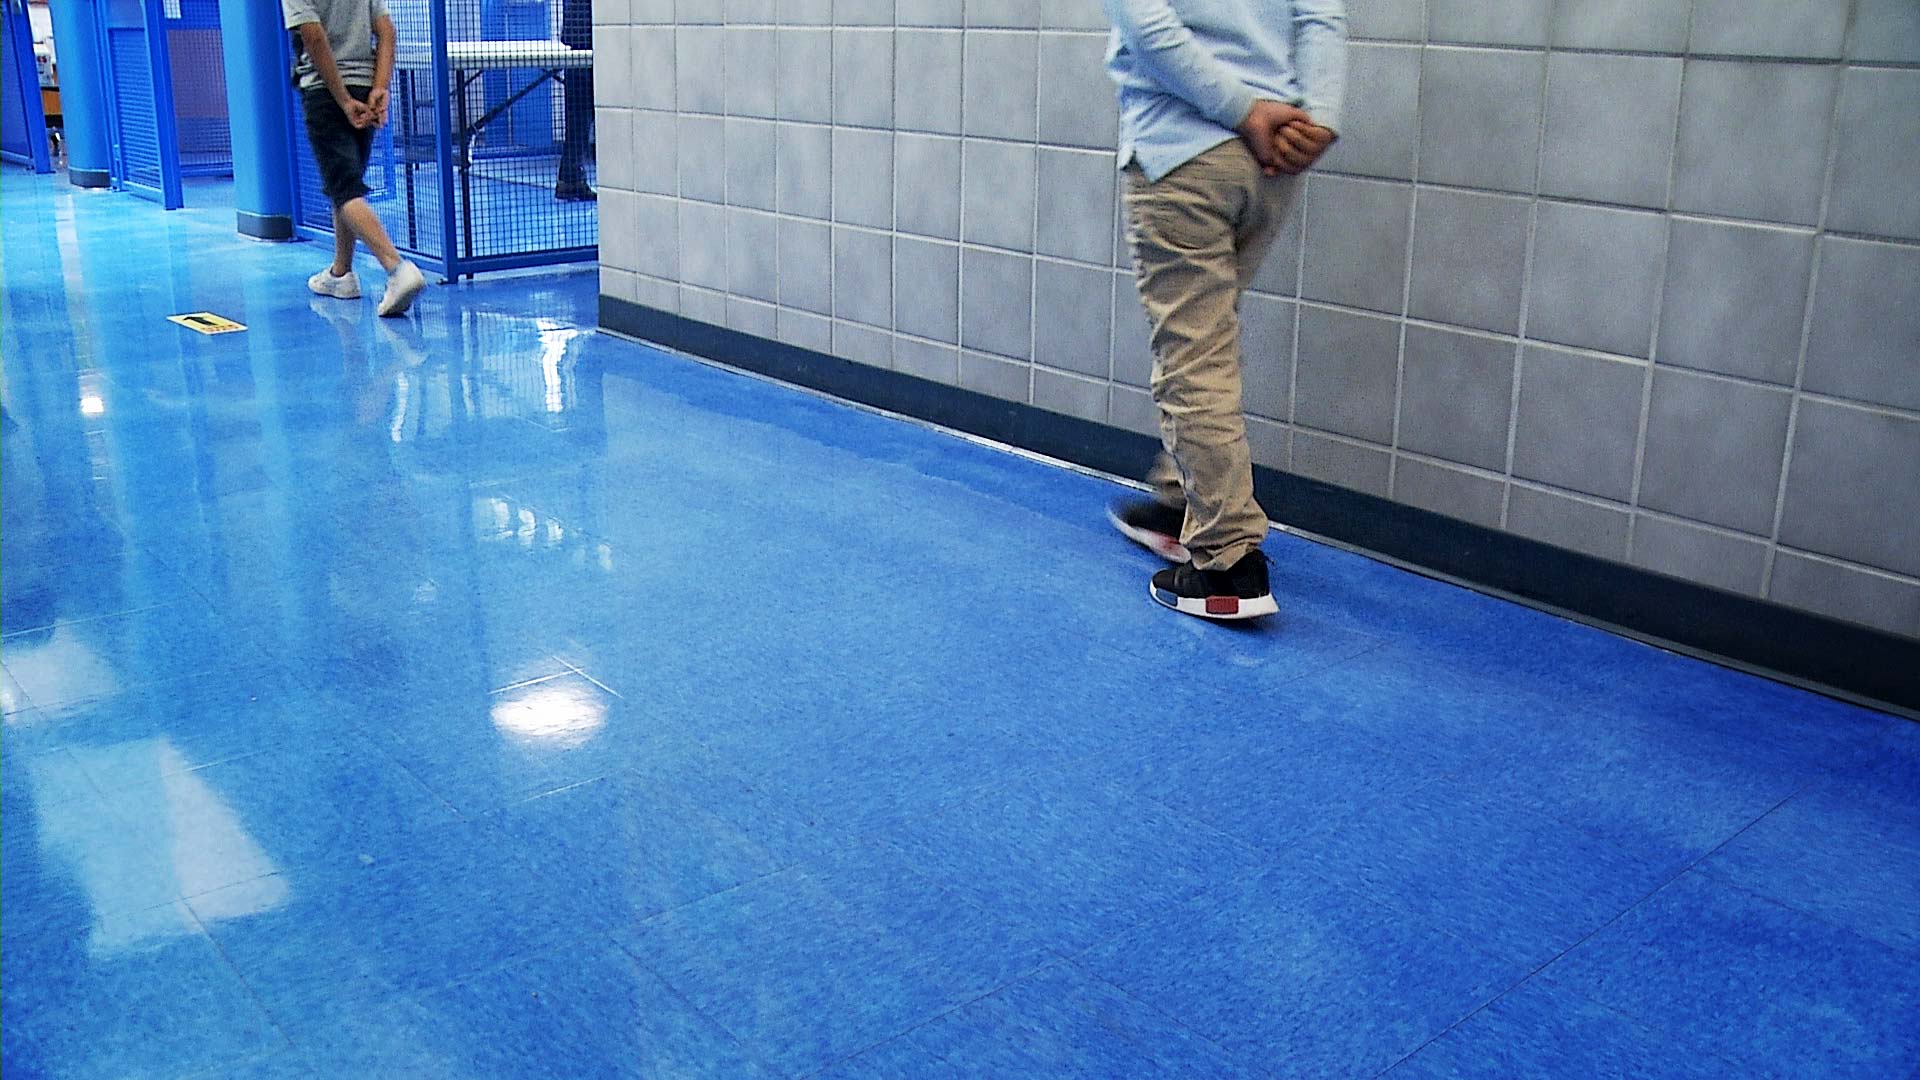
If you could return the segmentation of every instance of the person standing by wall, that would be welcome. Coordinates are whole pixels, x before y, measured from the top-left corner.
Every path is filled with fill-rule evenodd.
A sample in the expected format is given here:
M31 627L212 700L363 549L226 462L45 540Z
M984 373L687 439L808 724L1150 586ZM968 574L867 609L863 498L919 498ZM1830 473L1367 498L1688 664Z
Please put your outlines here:
M375 130L387 121L396 32L383 0L280 0L286 27L298 35L300 57L295 74L301 89L307 129L324 191L332 204L335 245L333 264L309 278L310 289L318 295L355 300L362 294L352 264L356 239L365 244L389 275L378 315L402 316L425 287L425 277L415 264L401 257L365 196L369 193L364 180Z
M1109 516L1123 533L1178 564L1153 574L1149 592L1161 605L1211 619L1249 619L1277 611L1261 546L1269 520L1255 499L1243 403L1238 303L1287 218L1298 208L1303 175L1336 139L1345 84L1346 22L1342 0L1102 0L1113 29L1107 60L1122 111L1119 166L1125 171L1127 230L1155 359L1151 388L1159 413L1163 448L1149 476L1157 498L1115 505Z
M594 115L593 68L571 68L562 75L564 86L564 137L554 196L561 201L595 201L598 195L588 181L585 169L589 156ZM576 49L591 48L593 43L591 0L563 0L560 39L563 44Z

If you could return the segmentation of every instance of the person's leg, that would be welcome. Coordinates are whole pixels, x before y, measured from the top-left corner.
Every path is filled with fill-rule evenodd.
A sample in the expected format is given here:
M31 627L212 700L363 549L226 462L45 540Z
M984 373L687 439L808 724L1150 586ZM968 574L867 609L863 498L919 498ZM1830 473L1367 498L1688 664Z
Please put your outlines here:
M373 130L354 128L344 113L325 91L308 91L304 98L309 135L323 188L334 206L335 244L333 265L308 281L314 292L341 298L357 298L361 291L350 270L355 240L365 244L389 275L386 291L379 306L380 315L403 314L426 284L419 269L401 256L366 199L364 174L371 152ZM366 87L352 87L350 92L363 102L370 92Z
M350 261L353 243L356 238L365 245L384 269L391 273L401 264L402 259L380 220L364 197L356 197L336 207L334 212L336 223L345 222L346 230L336 229L336 252L341 247L340 237L345 236L344 244Z
M1151 387L1160 412L1163 448L1177 473L1186 508L1182 540L1197 570L1224 570L1236 564L1264 540L1267 518L1254 499L1242 399L1237 303L1241 285L1241 237L1252 192L1260 177L1257 163L1237 140L1210 151L1154 184L1130 171L1126 205L1140 295L1151 326L1155 363ZM1160 478L1171 480L1164 462L1156 470Z
M593 84L594 71L590 68L574 68L562 75L565 123L564 140L555 189L556 197L573 200L592 200L595 194L587 182L586 168L590 155L595 106ZM570 47L578 49L591 48L593 43L592 8L590 0L563 0L560 40Z
M587 186L585 166L589 156L594 109L594 100L590 69L575 69L564 74L565 130L563 148L558 171L558 187L563 188L583 188Z
M332 217L334 236L334 260L329 270L335 277L342 277L351 272L356 239L355 232L338 207L334 207Z
M357 167L356 134L345 114L324 90L306 90L303 95L303 109L309 141L323 190L333 203L334 246L332 259L327 267L309 279L310 289L316 294L341 299L357 299L361 294L352 266L356 233L338 209L342 194L354 192L359 181Z

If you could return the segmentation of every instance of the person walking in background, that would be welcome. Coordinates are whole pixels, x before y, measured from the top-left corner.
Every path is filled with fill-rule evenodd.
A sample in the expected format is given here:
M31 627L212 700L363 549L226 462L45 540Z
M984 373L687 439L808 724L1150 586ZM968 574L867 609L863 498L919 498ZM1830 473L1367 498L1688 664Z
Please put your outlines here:
M1275 613L1263 543L1269 520L1255 499L1243 404L1238 302L1300 197L1301 177L1336 139L1345 84L1346 22L1342 0L1102 0L1113 28L1107 63L1121 106L1120 166L1125 172L1125 211L1140 296L1151 327L1153 397L1158 408L1163 448L1148 477L1157 497L1115 505L1109 517L1124 534L1176 563L1151 578L1150 595L1168 608L1211 619L1247 619Z
M286 27L297 35L300 57L294 73L302 92L307 131L325 193L332 203L335 247L333 264L309 278L310 289L318 295L355 300L362 294L352 263L356 239L366 245L389 276L377 313L382 316L402 316L425 287L425 277L415 264L401 257L367 200L364 179L375 130L387 122L396 33L383 0L280 0Z
M597 194L588 181L585 168L589 155L594 114L593 68L570 68L562 75L564 86L564 139L555 188L555 197L562 201L579 202L597 200ZM576 49L591 48L593 43L591 0L563 0L560 39L563 44Z

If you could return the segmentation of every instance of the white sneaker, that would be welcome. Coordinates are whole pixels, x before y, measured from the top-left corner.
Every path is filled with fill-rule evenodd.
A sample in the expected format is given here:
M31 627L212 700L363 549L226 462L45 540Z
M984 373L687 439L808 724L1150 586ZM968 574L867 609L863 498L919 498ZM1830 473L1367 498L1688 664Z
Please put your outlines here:
M362 295L356 273L350 270L346 275L335 277L331 271L331 267L327 267L310 277L308 284L312 292L319 295L343 299L357 299Z
M403 315L427 284L425 277L415 264L410 261L403 261L389 276L384 295L378 307L378 314L382 317L393 317Z

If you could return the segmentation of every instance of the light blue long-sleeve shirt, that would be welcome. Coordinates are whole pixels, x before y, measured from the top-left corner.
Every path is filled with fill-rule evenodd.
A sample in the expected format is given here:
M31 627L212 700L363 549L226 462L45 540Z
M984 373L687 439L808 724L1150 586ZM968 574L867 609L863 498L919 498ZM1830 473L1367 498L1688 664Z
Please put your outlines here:
M1305 109L1316 123L1338 131L1345 86L1346 21L1343 0L1102 0L1113 29L1107 67L1118 88L1121 122L1119 165L1136 162L1154 182L1196 156L1233 137L1257 99L1278 100Z

